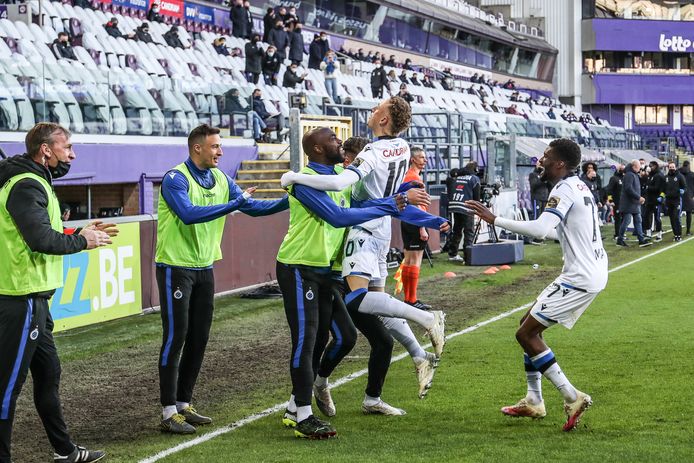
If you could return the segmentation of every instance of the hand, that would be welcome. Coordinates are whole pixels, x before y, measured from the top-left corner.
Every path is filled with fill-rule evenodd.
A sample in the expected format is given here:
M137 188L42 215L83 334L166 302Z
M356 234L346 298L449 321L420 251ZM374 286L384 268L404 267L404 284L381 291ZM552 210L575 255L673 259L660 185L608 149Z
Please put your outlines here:
M281 180L281 187L285 189L291 185L295 183L295 181L294 177L295 173L293 171L289 171L282 175Z
M424 206L428 207L431 202L429 194L422 188L411 188L406 192L409 203L416 206Z
M657 203L660 203L658 204L662 203L663 199L662 196L658 196L657 199Z
M469 200L464 203L466 207L473 211L473 212L483 220L491 224L493 224L496 217L490 210L481 203L477 201Z
M602 208L603 206L604 205L600 202L598 202L597 205L598 208Z
M421 227L423 228L420 228L420 240L425 242L428 241L429 237L429 235L426 229L426 228Z
M680 196L683 196L685 191L684 189L679 189L679 192Z
M110 237L106 232L98 230L94 228L86 227L81 230L80 235L85 237L87 241L87 248L88 250L107 245L112 244Z
M112 223L104 223L101 221L93 221L85 228L91 228L100 231L104 232L111 237L117 236L119 232L116 224Z
M401 211L405 209L405 208L409 203L406 195L401 193L402 194L396 194L394 197L398 211Z
M439 231L443 233L446 233L450 231L450 223L447 221L446 221L439 227Z
M639 204L643 205L645 203L645 199L642 197L640 197L639 200Z

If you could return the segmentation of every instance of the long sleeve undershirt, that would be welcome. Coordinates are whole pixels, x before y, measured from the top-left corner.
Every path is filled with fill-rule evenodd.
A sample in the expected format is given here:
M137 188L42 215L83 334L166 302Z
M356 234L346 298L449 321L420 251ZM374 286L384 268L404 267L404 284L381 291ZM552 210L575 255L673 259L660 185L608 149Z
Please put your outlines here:
M558 239L556 228L561 221L560 217L552 213L547 212L543 212L538 219L530 221L518 221L497 217L494 222L494 225L512 232L541 239L549 238L550 239Z

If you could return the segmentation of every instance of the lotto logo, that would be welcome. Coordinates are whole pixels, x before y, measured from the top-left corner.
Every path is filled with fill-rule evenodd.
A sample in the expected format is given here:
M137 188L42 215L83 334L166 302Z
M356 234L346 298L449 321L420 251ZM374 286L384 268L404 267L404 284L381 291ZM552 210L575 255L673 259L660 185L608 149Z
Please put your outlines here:
M660 34L659 43L659 48L661 51L665 51L686 52L690 51L690 47L692 46L692 40L686 39L681 36L674 36L674 35L670 38L666 38L665 34Z

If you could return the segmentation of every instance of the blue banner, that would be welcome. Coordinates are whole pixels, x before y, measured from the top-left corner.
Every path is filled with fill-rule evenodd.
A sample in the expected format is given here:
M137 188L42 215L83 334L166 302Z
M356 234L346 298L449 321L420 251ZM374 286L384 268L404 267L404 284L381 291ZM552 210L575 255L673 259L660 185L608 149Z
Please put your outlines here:
M200 22L200 23L214 25L215 22L214 17L214 8L192 3L188 2L185 2L185 7L184 11L185 19Z
M113 0L110 2L114 5L120 5L125 7L147 11L148 9L148 4L149 4L148 0Z

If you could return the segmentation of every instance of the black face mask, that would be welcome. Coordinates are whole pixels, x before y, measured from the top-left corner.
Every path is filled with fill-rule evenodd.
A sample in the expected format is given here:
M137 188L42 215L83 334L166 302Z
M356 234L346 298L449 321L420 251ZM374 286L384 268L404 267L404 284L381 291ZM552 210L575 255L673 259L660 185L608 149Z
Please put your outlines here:
M295 28L295 31L301 33L302 29L303 28Z
M68 174L69 170L70 170L71 164L63 161L58 161L58 165L54 167L48 167L48 168L53 179L61 178Z
M277 26L276 27L277 30L282 30L283 28L283 26L279 25Z
M670 169L669 172L670 175L674 175L676 172L676 170L674 169Z

